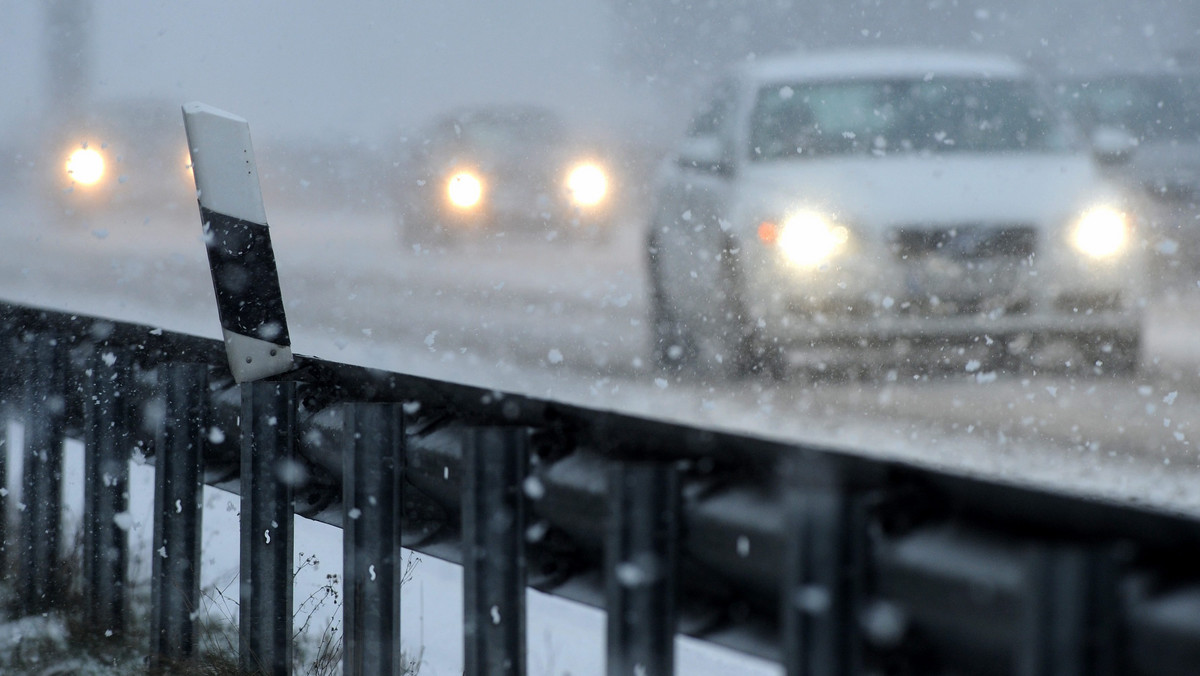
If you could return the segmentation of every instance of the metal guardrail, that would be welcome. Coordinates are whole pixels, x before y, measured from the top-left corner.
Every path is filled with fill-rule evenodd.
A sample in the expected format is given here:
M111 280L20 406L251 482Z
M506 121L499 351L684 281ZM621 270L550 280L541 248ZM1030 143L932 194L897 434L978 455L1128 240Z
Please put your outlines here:
M84 590L90 627L120 632L128 618L124 596L125 539L111 517L123 508L129 452L135 447L152 459L156 473L155 546L164 548L153 573L152 652L159 667L189 658L194 649L201 480L243 495L241 649L246 672L287 673L290 663L292 513L342 526L345 539L346 674L398 673L400 544L464 564L466 665L469 674L523 673L525 585L598 605L608 610L609 673L671 674L674 634L683 632L781 661L789 674L1194 674L1200 662L1200 524L1196 520L780 442L690 427L433 380L300 357L290 380L233 384L220 342L109 320L6 304L0 307L0 329L7 352L0 387L7 410L25 423L24 504L16 541L5 549L17 561L20 610L35 614L55 607L69 581L56 579L62 439L82 438L86 449Z

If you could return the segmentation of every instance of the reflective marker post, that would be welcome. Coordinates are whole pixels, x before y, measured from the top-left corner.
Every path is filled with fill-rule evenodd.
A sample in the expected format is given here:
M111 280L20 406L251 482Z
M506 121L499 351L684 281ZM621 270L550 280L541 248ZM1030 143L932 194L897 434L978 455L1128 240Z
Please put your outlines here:
M189 103L182 108L197 191L204 236L230 370L236 381L240 383L282 374L292 369L293 359L276 264L260 188L248 123L242 118L200 103Z
M607 621L607 675L612 676L671 676L674 672L674 645L677 617L676 592L681 507L678 471L673 466L660 463L618 462L608 472L608 500L609 508L605 549L605 578Z
M388 676L403 672L400 638L400 588L403 571L400 543L400 528L403 500L403 471L405 460L403 405L396 403L356 403L349 406L346 422L347 444L343 457L343 663L345 676Z
M61 527L61 494L65 404L60 363L60 349L56 341L43 338L28 345L28 355L33 375L25 383L25 419L20 531L21 543L20 549L21 561L18 585L21 610L27 614L41 614L57 606L61 596L58 557Z
M213 284L229 367L236 382L241 383L241 580L239 618L239 663L243 673L289 674L292 666L293 485L301 474L294 458L297 435L297 383L261 380L286 373L293 368L293 357L278 275L247 121L237 116L201 103L189 103L182 107Z
M151 588L151 666L159 673L171 673L177 662L193 658L197 649L195 617L200 597L199 565L201 558L201 535L203 472L203 451L206 440L206 404L208 367L202 364L176 363L161 367L160 379L166 398L164 426L155 458L154 529Z
M241 384L242 400L241 510L240 521L241 543L239 629L239 664L244 674L290 675L292 666L293 560L293 484L299 475L293 458L296 441L297 386L295 382L259 381Z
M119 515L127 511L129 483L129 442L132 417L127 409L124 393L129 367L127 354L100 345L93 354L84 397L84 500L82 534L83 538L83 584L85 623L95 633L105 636L123 632L125 625L126 594L125 583L128 555L128 530L118 525Z
M525 503L523 492L529 446L527 429L519 427L483 427L470 430L464 435L463 460L462 531L464 601L464 663L466 676L520 675L525 673L526 635Z

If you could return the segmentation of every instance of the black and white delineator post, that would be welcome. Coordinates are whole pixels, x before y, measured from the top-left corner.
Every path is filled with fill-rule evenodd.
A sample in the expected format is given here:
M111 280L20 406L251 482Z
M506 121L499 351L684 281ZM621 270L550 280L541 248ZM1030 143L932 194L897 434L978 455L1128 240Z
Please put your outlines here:
M241 390L241 584L239 596L239 666L244 673L289 674L292 667L292 567L294 552L292 483L281 475L281 468L295 466L297 383L263 381L293 370L293 360L277 269L268 229L248 125L244 119L198 102L182 106L214 288L230 369Z
M247 120L204 104L192 102L182 107L210 266L230 369L237 382L247 382L283 373L292 369L293 360L274 254L269 233Z

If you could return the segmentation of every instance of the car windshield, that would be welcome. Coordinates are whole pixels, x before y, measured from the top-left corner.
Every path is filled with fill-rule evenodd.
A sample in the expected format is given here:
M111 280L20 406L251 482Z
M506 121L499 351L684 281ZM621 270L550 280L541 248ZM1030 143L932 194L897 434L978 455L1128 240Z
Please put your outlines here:
M533 114L522 115L479 114L459 118L453 124L452 146L467 149L475 156L490 159L499 159L524 156L532 150L555 146L563 142L564 131L559 123L550 116Z
M1122 128L1143 142L1180 141L1193 143L1200 142L1200 75L1149 75L1143 76L1105 77L1074 81L1064 87L1065 101L1087 127L1108 126Z
M1019 81L955 78L838 81L771 85L759 89L751 119L751 159L758 160L828 156L909 153L1059 152L1071 148L1071 133L1054 111L1043 104L1032 85Z

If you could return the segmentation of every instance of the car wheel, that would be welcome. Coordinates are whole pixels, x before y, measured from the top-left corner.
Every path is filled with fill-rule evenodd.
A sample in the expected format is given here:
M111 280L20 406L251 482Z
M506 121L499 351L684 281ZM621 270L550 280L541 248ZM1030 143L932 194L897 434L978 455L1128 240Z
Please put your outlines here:
M713 342L721 356L721 360L713 359L714 365L728 377L767 376L779 381L784 378L785 364L782 351L767 340L750 315L744 300L741 272L737 258L733 253L737 248L733 242L726 241L721 252L721 264L717 297L717 315L711 324L716 333Z
M676 373L694 366L696 361L696 351L695 342L683 323L677 317L672 300L667 296L661 277L661 271L659 259L659 249L656 239L651 236L647 245L650 301L651 345L653 358L657 367L667 372Z

